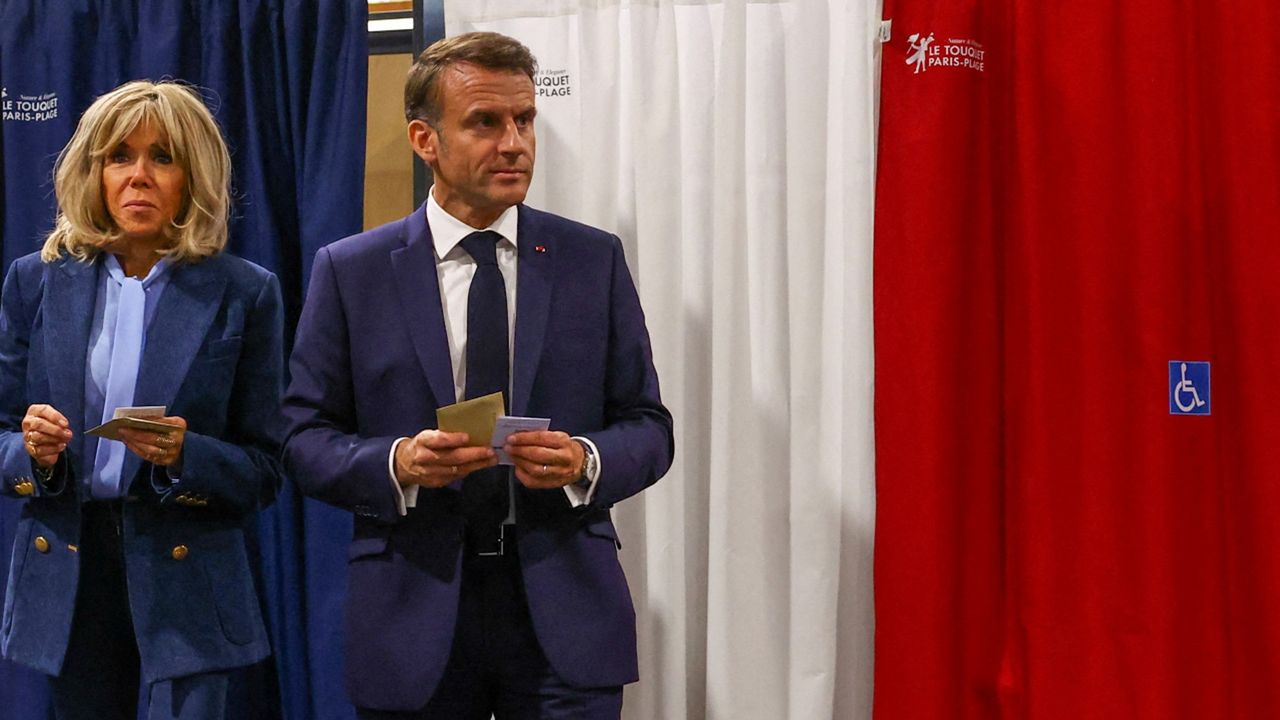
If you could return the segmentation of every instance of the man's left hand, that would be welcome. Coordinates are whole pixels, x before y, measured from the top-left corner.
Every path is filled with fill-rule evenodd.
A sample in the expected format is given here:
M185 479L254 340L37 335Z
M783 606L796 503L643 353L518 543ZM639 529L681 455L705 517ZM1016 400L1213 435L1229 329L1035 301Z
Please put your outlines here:
M514 462L515 476L522 485L531 489L552 489L562 487L578 480L582 472L585 454L581 444L562 431L528 431L515 433L509 436L504 449Z

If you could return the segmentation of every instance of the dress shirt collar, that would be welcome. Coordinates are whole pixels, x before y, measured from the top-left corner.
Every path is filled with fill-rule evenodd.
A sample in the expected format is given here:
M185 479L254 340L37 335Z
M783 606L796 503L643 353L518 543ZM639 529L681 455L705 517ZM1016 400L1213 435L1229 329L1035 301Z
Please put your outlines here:
M104 264L108 275L118 285L123 283L125 276L123 269L115 255L109 252L104 252ZM152 267L146 277L141 280L144 288L148 288L163 275L167 272L171 263L167 258L160 258Z
M438 258L443 259L458 246L465 237L478 230L469 226L451 215L438 204L433 193L429 191L426 212L426 217L431 233L435 250ZM484 229L496 232L509 242L513 247L517 247L518 212L516 206L511 206L504 211L491 225Z

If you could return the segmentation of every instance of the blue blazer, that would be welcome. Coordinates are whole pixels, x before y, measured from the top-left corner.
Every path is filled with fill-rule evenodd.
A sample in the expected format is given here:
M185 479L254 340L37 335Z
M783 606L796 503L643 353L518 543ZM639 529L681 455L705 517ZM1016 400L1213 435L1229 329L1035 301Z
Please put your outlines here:
M455 402L455 389L441 304L434 250L423 207L409 217L329 245L317 254L290 364L291 382L284 405L289 427L284 454L286 468L305 493L355 513L354 536L350 546L346 627L346 685L356 706L393 710L421 709L433 694L449 657L458 606L464 522L460 507L460 485L422 490L408 516L399 517L387 459L394 440L436 426L436 408ZM599 451L603 469L592 504L575 510L561 489L533 491L517 485L518 549L534 630L548 659L561 679L585 687L621 685L638 679L634 609L616 553L620 547L608 508L654 483L668 469L673 457L672 417L661 402L644 315L616 236L520 205L514 362L510 406L512 414L551 418L551 428L592 438Z
M252 664L270 653L246 550L243 527L276 493L283 477L277 454L283 429L278 405L282 382L282 304L276 276L244 260L221 254L198 263L176 265L147 332L134 399L136 405L162 405L187 420L181 480L176 484L133 453L127 453L122 477L131 478L123 515L124 548L129 598L145 682ZM43 264L36 254L15 260L4 281L0 316L0 491L23 500L6 591L0 643L5 657L55 676L61 670L72 623L78 577L81 503L89 497L88 478L82 477L86 356L101 262L83 263L68 259ZM49 403L69 419L74 435L49 486L33 481L33 464L23 447L22 418L31 403Z

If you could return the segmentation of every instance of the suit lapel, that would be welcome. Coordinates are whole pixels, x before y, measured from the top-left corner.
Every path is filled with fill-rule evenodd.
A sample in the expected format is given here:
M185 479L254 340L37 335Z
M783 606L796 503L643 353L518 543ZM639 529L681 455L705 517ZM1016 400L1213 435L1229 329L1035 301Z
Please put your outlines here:
M537 218L522 204L519 208L519 226L517 284L517 303L511 411L513 415L525 415L543 346L549 315L552 287L552 273L555 249L551 237L545 235Z
M84 395L88 343L96 297L99 263L84 263L68 258L59 261L45 270L46 288L41 308L45 333L45 355L50 359L49 368L50 395L53 405L69 419L73 430L85 421ZM88 428L79 428L72 441L73 454L81 455L83 444L82 430Z
M171 269L172 275L159 300L151 323L146 332L145 344L134 394L134 405L162 405L171 408L192 362L199 350L221 306L227 278L217 270L219 259L215 257L199 263L177 265ZM142 460L133 453L127 452L121 478L133 478Z
M404 246L391 252L391 261L396 288L413 347L425 374L438 406L453 404L456 398L447 334L444 321L433 242L427 222L425 204L403 221L402 228Z

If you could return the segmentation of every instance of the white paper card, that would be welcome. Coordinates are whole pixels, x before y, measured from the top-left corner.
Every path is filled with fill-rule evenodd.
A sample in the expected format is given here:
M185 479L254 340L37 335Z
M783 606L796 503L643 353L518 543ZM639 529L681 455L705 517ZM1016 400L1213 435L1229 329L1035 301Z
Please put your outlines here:
M117 407L113 413L113 419L124 417L141 418L156 418L165 416L166 406L136 406L134 407Z
M499 416L496 421L491 443L497 455L499 465L513 465L512 460L503 449L507 439L511 434L518 432L547 430L551 419L513 416Z

